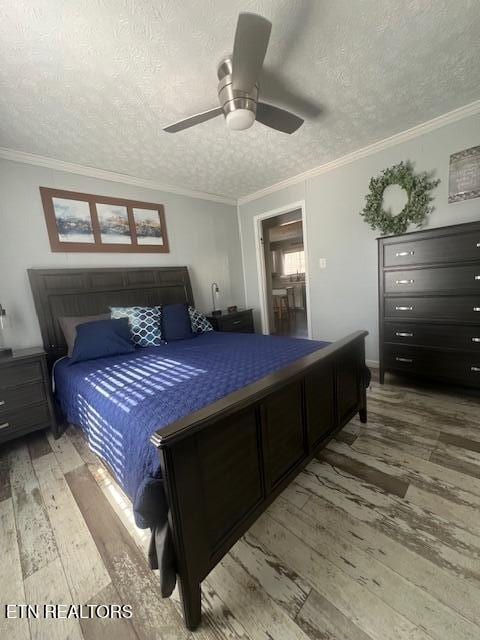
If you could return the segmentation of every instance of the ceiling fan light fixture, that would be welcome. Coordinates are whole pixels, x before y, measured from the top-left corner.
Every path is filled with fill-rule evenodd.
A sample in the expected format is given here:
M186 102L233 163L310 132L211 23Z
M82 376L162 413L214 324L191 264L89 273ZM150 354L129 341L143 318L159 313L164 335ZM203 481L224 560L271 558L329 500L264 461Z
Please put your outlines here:
M238 108L226 114L226 122L229 129L237 131L245 130L249 128L254 124L255 120L255 113L250 109L242 108Z

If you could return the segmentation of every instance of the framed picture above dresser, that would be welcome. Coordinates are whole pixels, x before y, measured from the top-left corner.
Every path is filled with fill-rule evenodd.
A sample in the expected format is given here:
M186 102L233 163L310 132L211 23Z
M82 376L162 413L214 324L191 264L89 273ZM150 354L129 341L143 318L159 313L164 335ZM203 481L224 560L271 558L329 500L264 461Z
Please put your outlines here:
M385 372L400 373L480 389L480 221L378 239L379 273L379 300L380 382L383 383Z

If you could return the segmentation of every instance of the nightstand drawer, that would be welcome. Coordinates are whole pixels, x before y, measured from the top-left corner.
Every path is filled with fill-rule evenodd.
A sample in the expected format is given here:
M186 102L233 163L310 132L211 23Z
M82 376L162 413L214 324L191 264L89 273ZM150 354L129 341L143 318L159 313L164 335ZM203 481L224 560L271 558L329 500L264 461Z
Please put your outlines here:
M221 331L228 332L253 332L253 326L251 318L247 315L241 317L235 318L226 318L220 321L219 323Z
M22 409L22 407L47 401L44 384L43 381L12 387L5 388L0 390L0 422L3 422L2 418L6 412L10 412Z
M21 435L39 428L44 428L51 425L51 418L49 408L47 404L41 404L32 406L18 411L8 412L2 415L0 421L0 441Z
M34 360L32 361L24 362L13 364L7 367L0 366L0 390L35 381L42 380L43 374L40 360Z

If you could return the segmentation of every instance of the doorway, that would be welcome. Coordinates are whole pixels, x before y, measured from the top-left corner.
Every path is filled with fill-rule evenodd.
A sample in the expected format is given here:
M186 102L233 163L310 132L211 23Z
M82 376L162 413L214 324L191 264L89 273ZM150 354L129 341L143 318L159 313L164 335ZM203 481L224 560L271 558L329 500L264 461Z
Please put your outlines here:
M262 308L263 333L300 338L308 338L310 334L309 327L307 275L303 206L299 205L280 212L273 212L258 217L256 223L258 244L259 272Z

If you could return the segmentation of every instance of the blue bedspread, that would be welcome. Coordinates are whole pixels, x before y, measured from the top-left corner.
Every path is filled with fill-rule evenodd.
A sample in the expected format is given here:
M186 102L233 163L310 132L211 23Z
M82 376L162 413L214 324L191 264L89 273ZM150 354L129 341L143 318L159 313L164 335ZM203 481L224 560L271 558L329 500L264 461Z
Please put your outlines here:
M250 334L208 332L191 339L174 342L157 347L138 349L135 353L69 365L69 359L60 360L55 367L56 398L65 416L69 422L82 428L93 451L106 461L116 475L117 480L134 504L137 525L144 527L152 526L148 502L149 485L160 477L158 452L148 439L153 432L259 379L328 344L324 342Z

